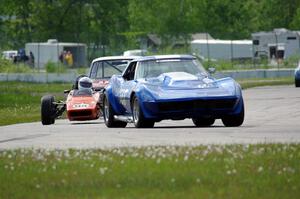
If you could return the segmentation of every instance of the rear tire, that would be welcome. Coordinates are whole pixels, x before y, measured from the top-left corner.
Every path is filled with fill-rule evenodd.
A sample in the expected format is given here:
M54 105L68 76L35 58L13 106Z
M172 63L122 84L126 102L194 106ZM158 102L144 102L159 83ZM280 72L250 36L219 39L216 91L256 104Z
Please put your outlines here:
M153 127L155 123L153 120L147 119L144 116L143 112L140 107L139 102L137 98L138 97L134 97L131 104L132 104L132 107L133 121L136 128L153 128Z
M226 116L223 118L222 119L223 124L227 127L237 127L242 125L244 120L244 104L242 100L241 104L242 102L242 107L241 112L235 115L230 115Z
M47 96L43 96L41 100L41 121L43 125L50 125L55 123L55 116L56 108L54 104L55 100L54 96L50 95L45 95Z
M214 124L215 120L214 118L193 118L192 120L195 125L195 126L200 127L208 127Z
M114 118L115 113L109 101L108 100L107 96L104 96L103 103L103 116L105 124L108 128L122 128L126 127L127 123L125 122L120 121L116 121Z

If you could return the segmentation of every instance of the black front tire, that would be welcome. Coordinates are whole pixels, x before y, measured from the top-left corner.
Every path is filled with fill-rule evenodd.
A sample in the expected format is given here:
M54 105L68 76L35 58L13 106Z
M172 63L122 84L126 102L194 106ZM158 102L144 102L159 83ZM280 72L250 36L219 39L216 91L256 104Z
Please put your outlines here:
M103 116L105 124L108 128L125 128L127 124L126 122L118 121L117 122L114 118L115 113L109 101L107 96L104 96L103 103Z
M47 96L43 96L41 100L41 121L43 125L50 125L55 123L55 116L56 108L54 104L55 100L54 96L50 95L45 95Z
M153 120L147 119L144 116L143 112L140 107L139 102L136 96L132 100L132 106L133 121L136 128L153 128L153 127L155 123Z
M230 115L226 116L223 118L222 119L223 124L227 127L237 127L242 125L244 121L244 104L242 100L241 103L242 103L241 105L242 107L240 113L234 115Z
M195 126L200 127L208 127L214 124L215 120L214 118L193 118L192 120L195 125Z

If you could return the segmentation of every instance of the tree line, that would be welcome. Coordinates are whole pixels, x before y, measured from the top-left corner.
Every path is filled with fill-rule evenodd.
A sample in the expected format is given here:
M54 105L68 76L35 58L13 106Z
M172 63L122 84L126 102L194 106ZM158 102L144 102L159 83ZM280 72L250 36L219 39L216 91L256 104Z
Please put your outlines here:
M251 33L259 31L269 31L275 28L284 28L300 30L300 0L188 0L66 0L0 0L0 49L18 48L23 47L26 42L44 42L50 38L54 38L64 42L81 42L93 47L97 47L108 46L112 49L135 48L139 48L139 39L144 36L150 33L159 35L167 46L169 38L183 37L188 39L189 35L193 33L204 32L210 33L214 38L225 39L250 39Z

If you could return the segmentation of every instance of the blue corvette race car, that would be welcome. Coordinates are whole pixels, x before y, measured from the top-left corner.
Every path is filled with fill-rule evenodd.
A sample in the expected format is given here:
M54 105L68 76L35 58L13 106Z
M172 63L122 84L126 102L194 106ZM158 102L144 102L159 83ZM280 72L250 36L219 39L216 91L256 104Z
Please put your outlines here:
M186 55L161 55L159 56L152 56L142 57L132 61L128 65L121 75L116 75L112 76L109 83L104 92L103 107L103 113L104 121L107 127L125 127L129 122L133 122L136 128L149 128L153 127L155 123L166 119L179 120L191 118L194 124L199 127L204 127L213 125L216 119L222 119L224 125L230 127L241 126L244 120L244 104L240 85L231 78L216 79L210 76L194 56Z

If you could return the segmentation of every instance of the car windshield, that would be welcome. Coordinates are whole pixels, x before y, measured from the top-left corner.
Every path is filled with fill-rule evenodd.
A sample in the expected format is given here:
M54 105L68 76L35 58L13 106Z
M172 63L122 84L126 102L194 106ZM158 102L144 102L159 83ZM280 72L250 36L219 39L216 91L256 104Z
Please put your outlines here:
M156 60L146 61L140 62L139 66L137 69L136 75L136 79L143 78L147 78L156 77L163 73L176 72L184 72L195 75L207 75L207 73L204 68L200 62L194 59L168 59L164 60Z
M131 60L105 60L107 61L102 61L97 63L97 67L94 67L92 73L91 77L95 79L108 78L115 74L121 74L126 67L127 65Z

